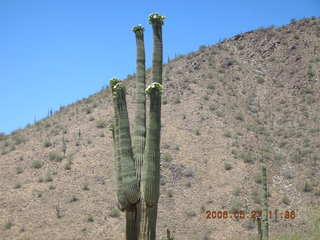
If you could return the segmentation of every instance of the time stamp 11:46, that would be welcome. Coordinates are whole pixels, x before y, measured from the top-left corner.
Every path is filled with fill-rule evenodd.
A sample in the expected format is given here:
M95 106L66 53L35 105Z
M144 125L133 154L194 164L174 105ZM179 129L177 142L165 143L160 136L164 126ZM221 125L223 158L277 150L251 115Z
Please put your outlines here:
M246 219L250 218L253 219L262 218L263 211L261 210L255 210L249 211L241 210L237 211L217 210L208 210L204 212L206 213L205 218L208 219ZM280 210L276 209L274 210L269 210L268 213L268 218L271 219L282 219L286 220L291 219L295 219L297 216L295 211L293 210Z

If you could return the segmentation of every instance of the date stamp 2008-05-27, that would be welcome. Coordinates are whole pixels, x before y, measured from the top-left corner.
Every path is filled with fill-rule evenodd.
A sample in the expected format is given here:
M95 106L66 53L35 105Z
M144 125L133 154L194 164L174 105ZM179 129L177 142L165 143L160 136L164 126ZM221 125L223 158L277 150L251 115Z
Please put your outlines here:
M254 210L250 211L242 210L231 211L225 210L208 210L206 211L205 212L205 218L208 219L246 219L250 218L253 219L262 218L263 212L263 210ZM273 210L269 210L268 213L268 218L271 219L281 219L285 220L294 219L297 217L296 212L293 210L282 210L277 209Z

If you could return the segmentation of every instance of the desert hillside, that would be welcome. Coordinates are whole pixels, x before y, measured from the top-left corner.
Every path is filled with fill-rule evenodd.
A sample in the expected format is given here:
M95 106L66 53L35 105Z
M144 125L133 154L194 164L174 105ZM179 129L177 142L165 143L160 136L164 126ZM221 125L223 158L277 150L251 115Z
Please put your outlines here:
M320 18L306 18L278 28L270 27L239 34L212 46L200 46L198 50L187 55L179 56L164 65L163 74L164 89L162 112L161 161L161 192L157 230L159 239L170 229L177 240L235 239L233 237L256 235L256 224L249 219L205 219L207 210L228 210L241 209L249 211L260 208L261 201L260 196L261 183L260 168L262 159L267 162L270 197L270 209L295 211L297 218L288 220L280 219L270 221L271 236L283 232L303 232L308 234L312 211L320 202ZM110 89L106 88L87 98L64 107L46 118L8 135L0 134L0 240L49 240L74 239L117 240L124 239L124 216L116 209L113 167L113 153L111 132L107 129L113 118L113 111ZM133 120L135 75L123 80L127 87L127 98L130 120ZM151 69L147 70L147 81L150 82Z

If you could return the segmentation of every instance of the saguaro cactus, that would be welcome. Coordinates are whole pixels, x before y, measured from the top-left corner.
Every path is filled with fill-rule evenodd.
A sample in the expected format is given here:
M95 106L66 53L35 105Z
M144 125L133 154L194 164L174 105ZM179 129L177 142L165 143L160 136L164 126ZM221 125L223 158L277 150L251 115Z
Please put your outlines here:
M110 85L112 90L115 119L111 127L114 146L114 159L117 185L117 189L116 193L118 202L118 206L121 211L125 211L126 217L126 240L155 240L156 236L156 227L159 192L160 168L160 144L161 122L161 94L163 90L162 83L162 65L163 61L162 52L162 28L164 17L156 13L149 15L149 22L153 28L153 38L154 44L152 78L152 82L145 90L145 60L143 27L139 25L133 28L136 37L137 51L136 108L133 137L133 146L131 140L129 122L126 101L125 88L124 84L115 78L110 81ZM146 95L150 96L149 126L146 132Z

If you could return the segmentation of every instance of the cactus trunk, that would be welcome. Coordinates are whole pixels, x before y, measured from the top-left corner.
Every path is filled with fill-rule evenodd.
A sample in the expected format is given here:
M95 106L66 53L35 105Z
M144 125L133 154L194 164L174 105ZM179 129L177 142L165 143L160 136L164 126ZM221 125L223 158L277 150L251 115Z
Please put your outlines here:
M152 84L145 90L145 58L143 32L143 28L139 25L133 28L136 36L137 52L136 106L136 111L134 125L133 146L131 140L128 115L126 102L125 87L119 80L113 78L110 82L113 96L115 119L113 126L111 127L114 147L114 157L117 187L117 192L118 206L120 210L125 211L126 219L126 240L156 240L156 230L158 203L159 198L160 162L161 111L162 75L162 27L164 17L157 14L151 14L148 21L152 24L154 44ZM146 99L145 94L150 95L150 101L149 124L147 132L146 130Z

